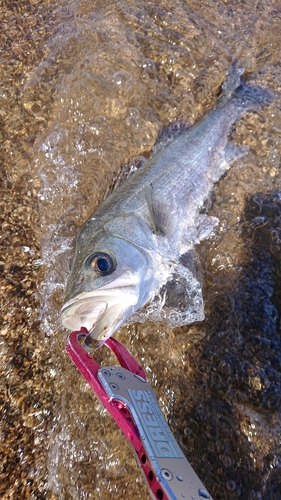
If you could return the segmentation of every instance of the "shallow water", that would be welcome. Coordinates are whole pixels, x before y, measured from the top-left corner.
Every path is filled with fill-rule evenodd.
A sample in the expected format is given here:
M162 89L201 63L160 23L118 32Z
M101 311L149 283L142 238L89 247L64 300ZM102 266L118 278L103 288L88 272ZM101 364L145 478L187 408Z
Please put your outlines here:
M160 404L183 451L215 499L279 499L281 488L280 406L281 402L280 287L281 195L280 175L281 131L280 4L272 1L208 2L77 1L27 2L20 7L11 4L4 6L5 32L2 65L3 74L2 113L4 120L2 149L4 169L3 204L2 310L1 351L3 464L2 481L3 498L105 499L114 494L115 498L145 499L149 496L129 445L103 410L63 351L67 332L60 327L59 312L77 230L126 169L120 167L133 158L140 160L151 150L161 127L181 118L192 124L215 103L228 66L235 57L240 60L252 83L272 89L275 103L258 113L248 115L236 124L231 135L235 143L251 145L249 155L237 162L219 183L208 205L210 215L218 216L221 222L214 236L197 248L202 264L206 321L174 330L148 323L125 327L116 334L144 367L160 398ZM100 361L113 362L108 353L100 351Z

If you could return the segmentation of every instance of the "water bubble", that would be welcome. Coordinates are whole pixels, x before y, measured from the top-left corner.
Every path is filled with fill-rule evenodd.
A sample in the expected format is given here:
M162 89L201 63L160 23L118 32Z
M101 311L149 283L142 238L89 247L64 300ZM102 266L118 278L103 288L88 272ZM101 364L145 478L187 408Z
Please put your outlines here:
M147 58L145 58L142 62L142 67L145 69L149 69L151 71L155 71L155 64L151 59Z
M124 95L130 93L132 89L132 79L131 75L127 72L123 70L120 70L113 75L113 81L116 85L119 94L123 94Z
M180 324L181 322L181 315L177 312L173 310L172 310L169 315L169 319L172 325L175 326Z
M127 324L134 321L143 322L147 319L173 328L204 319L204 307L201 286L196 277L186 267L177 264L169 265L165 263L162 268L164 277L167 279L166 283L154 297L148 305L140 309L131 316Z
M235 491L236 487L236 483L232 480L231 480L227 482L227 489L230 491Z
M156 68L155 63L150 59L146 58L142 61L141 65L142 71L142 77L145 79L154 78L156 74Z
M130 107L132 108L128 108L129 115L126 117L125 122L127 126L134 129L138 129L140 127L141 121L140 114L137 108Z

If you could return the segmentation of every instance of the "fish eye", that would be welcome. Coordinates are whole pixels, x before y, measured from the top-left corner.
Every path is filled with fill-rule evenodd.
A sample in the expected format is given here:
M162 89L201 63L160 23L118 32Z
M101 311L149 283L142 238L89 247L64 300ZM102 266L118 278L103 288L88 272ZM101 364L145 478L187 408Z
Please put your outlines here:
M97 272L102 275L105 275L110 274L114 271L116 266L114 264L113 260L108 254L104 253L97 253L95 254L90 256L87 260L87 264L93 271Z

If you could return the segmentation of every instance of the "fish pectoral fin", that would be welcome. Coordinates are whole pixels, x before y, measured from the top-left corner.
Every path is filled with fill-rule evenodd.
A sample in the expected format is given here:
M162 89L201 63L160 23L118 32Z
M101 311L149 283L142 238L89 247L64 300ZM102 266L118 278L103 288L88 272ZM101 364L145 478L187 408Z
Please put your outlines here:
M228 142L224 152L225 158L225 160L228 166L229 169L232 164L233 162L248 154L249 148L249 146L238 146L234 143Z
M197 230L198 234L197 238L198 242L202 240L207 238L213 230L215 226L217 226L219 222L219 220L217 217L205 215L199 215L196 220L197 226Z
M183 266L188 269L195 276L196 276L199 281L202 282L202 278L201 265L200 260L196 251L194 248L192 248L179 256L179 264Z
M211 233L215 226L219 223L219 219L215 217L201 214L196 217L194 226L190 227L187 227L184 235L181 247L181 254L183 254L192 248L193 244L197 244L204 239L206 239Z
M173 234L177 226L178 221L178 217L175 209L168 204L167 205L167 200L160 199L159 197L155 196L152 184L146 184L145 189L145 196L149 211L151 222L151 227L154 233L157 233L170 238Z

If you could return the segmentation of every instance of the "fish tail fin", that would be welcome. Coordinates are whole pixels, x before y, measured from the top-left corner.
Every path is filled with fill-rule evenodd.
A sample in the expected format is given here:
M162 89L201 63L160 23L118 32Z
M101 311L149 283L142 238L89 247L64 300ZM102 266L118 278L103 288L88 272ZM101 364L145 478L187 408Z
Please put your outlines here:
M269 105L273 98L271 94L268 90L256 86L250 86L243 83L242 76L245 68L239 67L238 62L235 60L229 68L227 73L227 77L222 86L221 104L229 103L230 105L235 106L238 115L242 115L247 111L256 111L264 106Z

